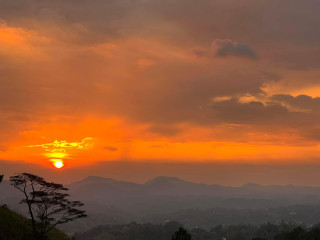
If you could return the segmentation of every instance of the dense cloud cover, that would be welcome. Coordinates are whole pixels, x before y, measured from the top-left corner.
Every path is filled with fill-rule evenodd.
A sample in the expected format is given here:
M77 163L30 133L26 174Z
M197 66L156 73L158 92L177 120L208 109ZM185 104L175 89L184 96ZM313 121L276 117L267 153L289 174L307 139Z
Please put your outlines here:
M165 138L169 141L226 141L249 142L248 131L259 133L259 141L279 144L278 134L289 134L289 138L281 139L281 144L318 144L320 133L319 119L320 65L320 14L320 2L316 0L305 1L295 0L218 0L214 1L172 0L76 0L39 1L35 0L0 0L0 132L0 151L6 151L11 142L19 139L21 132L37 131L44 125L78 123L89 117L104 119L118 118L132 126L146 126L136 131L138 136L145 141ZM188 135L188 130L199 127L210 130L220 128L209 137ZM108 152L118 152L119 146L106 141L104 149ZM129 137L115 136L120 141ZM276 136L270 141L270 135Z

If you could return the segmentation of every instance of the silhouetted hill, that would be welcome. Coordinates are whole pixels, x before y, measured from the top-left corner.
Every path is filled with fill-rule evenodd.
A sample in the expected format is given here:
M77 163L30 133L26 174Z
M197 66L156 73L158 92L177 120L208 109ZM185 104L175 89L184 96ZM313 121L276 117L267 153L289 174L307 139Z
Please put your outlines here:
M11 210L4 205L5 206L0 206L0 239L3 240L24 240L31 239L31 226L29 220L25 217ZM55 229L53 229L49 234L49 239L47 240L69 240L70 238L65 234L59 230Z

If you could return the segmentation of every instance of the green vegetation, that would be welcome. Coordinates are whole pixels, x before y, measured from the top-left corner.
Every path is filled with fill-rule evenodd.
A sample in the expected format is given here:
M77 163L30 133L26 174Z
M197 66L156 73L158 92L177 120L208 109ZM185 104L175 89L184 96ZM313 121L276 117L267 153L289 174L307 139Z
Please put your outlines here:
M5 205L0 206L0 240L31 240L33 239L31 223L27 218L11 210ZM54 228L48 235L48 240L71 240L68 236L59 230Z

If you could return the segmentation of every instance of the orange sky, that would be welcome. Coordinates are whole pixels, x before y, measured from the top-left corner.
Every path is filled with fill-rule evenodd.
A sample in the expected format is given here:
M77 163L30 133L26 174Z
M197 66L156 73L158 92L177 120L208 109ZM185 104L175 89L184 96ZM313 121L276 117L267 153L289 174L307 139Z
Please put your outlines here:
M25 0L25 6L14 6L12 1L6 0L0 4L0 161L23 162L52 168L54 162L62 161L65 168L71 169L76 166L95 166L101 162L116 161L167 163L185 162L192 163L272 165L318 164L320 131L320 53L318 28L320 23L318 11L320 4L316 2L232 0L224 1L142 1L120 3L116 1L96 1L73 4L74 0L37 3Z

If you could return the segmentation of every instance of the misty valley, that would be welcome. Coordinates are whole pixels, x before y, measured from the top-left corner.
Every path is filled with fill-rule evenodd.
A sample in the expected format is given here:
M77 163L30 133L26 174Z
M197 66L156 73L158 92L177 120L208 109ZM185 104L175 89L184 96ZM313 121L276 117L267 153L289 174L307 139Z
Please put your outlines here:
M200 184L186 181L173 177L157 177L141 184L94 176L90 176L81 181L66 185L69 190L72 199L78 200L84 203L84 208L88 216L59 226L62 231L80 240L111 239L169 239L174 232L181 226L187 229L195 239L239 239L251 239L257 237L264 239L273 239L282 233L292 231L298 227L302 227L305 234L320 222L320 187L286 185L288 186L275 185L265 186L250 183L239 187L228 187L217 185ZM0 202L14 211L27 216L27 210L24 205L18 204L21 198L20 193L13 188L8 180L4 180L1 184L0 193Z

